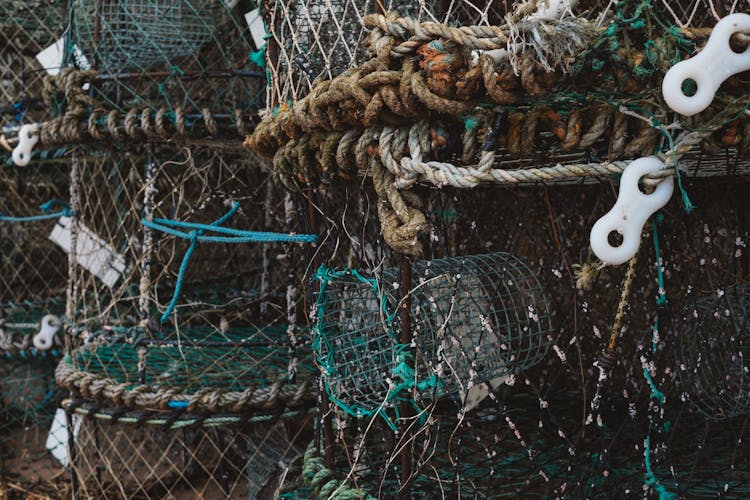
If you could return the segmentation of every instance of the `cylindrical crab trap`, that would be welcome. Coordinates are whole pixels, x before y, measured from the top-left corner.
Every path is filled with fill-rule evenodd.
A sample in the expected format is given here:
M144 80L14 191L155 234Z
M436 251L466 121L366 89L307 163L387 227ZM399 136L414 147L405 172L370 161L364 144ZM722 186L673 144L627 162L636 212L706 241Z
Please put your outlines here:
M298 420L314 405L315 368L309 342L296 320L299 296L294 278L305 245L317 239L298 232L293 200L278 193L262 171L244 161L187 149L176 154L158 150L113 162L106 158L84 158L74 164L72 178L76 215L57 228L76 239L72 280L75 293L71 344L76 346L57 367L57 381L73 398L64 405L70 415L83 413L111 421L117 430L101 431L101 424L82 423L74 432L70 455L75 489L89 498L110 495L160 497L183 490L194 496L245 495L249 488L262 488L260 476L248 473L250 434L293 417ZM143 436L129 424L154 421ZM280 454L257 443L262 453ZM118 462L119 455L133 458Z
M167 497L206 498L265 498L278 490L283 479L301 455L301 444L308 440L307 419L298 417L293 425L263 417L234 414L214 416L119 410L103 410L99 406L66 399L63 403L74 425L73 464L75 494L82 498L163 498Z
M750 395L747 390L748 372L746 357L750 346L748 318L750 303L750 290L744 285L716 289L715 295L701 298L681 311L679 321L675 326L672 340L675 344L677 370L683 395L695 409L709 419L725 419L750 413Z
M416 386L420 391L419 399L447 395L457 396L473 406L477 386L491 384L493 388L539 362L547 352L551 330L549 305L544 291L536 277L522 261L510 254L496 253L416 262L408 290L402 289L400 269L386 269L371 279L356 272L335 272L321 269L318 274L321 284L314 335L314 343L327 390L331 398L350 414L358 416L371 415L391 406ZM400 341L400 317L409 313L416 350ZM399 310L399 293L408 293L411 305L410 311Z
M0 128L11 127L26 123L47 119L51 116L44 99L44 78L50 73L59 72L62 62L62 38L64 34L66 0L9 0L1 3L0 10Z
M253 4L247 1L203 0L77 0L70 2L71 24L66 43L66 70L55 79L53 93L65 97L62 115L42 138L54 141L70 139L74 142L113 139L123 143L136 142L144 135L156 138L234 137L239 141L251 128L253 118L261 107L266 79L262 55L265 31L259 18L253 21ZM85 92L74 81L87 83Z
M55 458L64 447L55 433L49 433L56 407L56 391L54 381L54 367L62 351L62 338L68 265L66 255L48 240L56 219L68 210L58 200L67 198L67 176L57 167L39 167L26 170L0 168L0 307L0 464L1 476L13 476L23 488L37 486L40 494L52 487L61 469Z

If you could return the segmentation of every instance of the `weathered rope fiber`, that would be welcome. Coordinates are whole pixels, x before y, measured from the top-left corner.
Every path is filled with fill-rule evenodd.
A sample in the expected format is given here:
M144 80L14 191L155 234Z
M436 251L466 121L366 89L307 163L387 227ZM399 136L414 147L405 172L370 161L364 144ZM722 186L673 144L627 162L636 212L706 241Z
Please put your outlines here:
M179 403L179 407L191 412L207 411L212 413L253 411L258 413L306 407L314 403L314 395L311 382L307 380L295 384L287 380L278 380L265 387L249 388L240 392L215 389L203 389L190 394L185 393L178 388L162 389L158 390L146 384L129 384L74 368L71 356L66 356L57 367L55 374L56 382L75 396L94 401L105 401L117 407L150 410L168 410L174 407L175 402Z
M342 482L336 478L334 472L326 467L317 447L313 440L308 446L304 454L303 459L302 477L304 482L312 488L314 493L322 500L375 500L372 496L359 489L354 488Z
M113 139L118 141L150 139L186 139L194 135L196 129L200 129L200 134L215 137L222 135L228 127L218 123L211 110L207 108L202 109L200 117L188 117L182 107L176 106L170 110L163 106L155 112L148 108L141 109L133 108L124 115L116 110L108 110L98 106L94 99L84 90L84 84L94 80L97 74L93 71L83 71L67 68L56 75L45 79L44 97L50 107L54 98L62 98L64 103L64 112L62 116L42 123L40 130L40 144L47 147L62 144L78 144L92 141L99 142ZM251 131L255 117L246 115L241 109L235 109L229 122L229 128L233 129L238 137L243 137Z

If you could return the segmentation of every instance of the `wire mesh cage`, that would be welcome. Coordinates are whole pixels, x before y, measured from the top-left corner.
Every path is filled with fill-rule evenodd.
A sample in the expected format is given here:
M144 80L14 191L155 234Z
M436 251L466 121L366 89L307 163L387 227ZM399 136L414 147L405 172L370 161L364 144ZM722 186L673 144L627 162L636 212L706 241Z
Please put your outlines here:
M551 328L547 298L537 279L524 263L510 254L497 253L418 262L413 267L414 285L408 292L411 298L411 323L417 348L413 355L408 352L409 346L399 342L398 324L394 322L398 315L398 298L392 293L399 288L400 273L399 269L385 269L377 278L366 278L356 273L319 273L322 283L318 306L314 340L325 383L332 399L356 415L372 415L402 396L399 391L413 387L414 383L439 394L460 394L462 399L473 398L472 386L485 384L500 385L507 376L518 374L539 362L547 352ZM415 363L415 373L401 373L407 363Z
M296 318L300 306L295 275L305 244L316 240L298 233L293 199L280 195L262 171L248 161L209 151L186 149L177 153L166 149L120 158L82 157L74 163L72 179L76 215L55 229L73 233L76 265L72 277L74 326L69 333L72 350L57 367L56 379L73 397L67 411L96 414L103 409L117 430L104 440L98 427L82 423L72 456L75 481L82 494L95 497L122 490L122 495L156 497L178 489L178 483L198 495L247 490L251 478L238 458L229 457L235 447L246 447L247 433L264 430L285 418L298 417L314 405L314 367L309 341ZM147 438L133 438L131 423L155 420ZM229 484L220 483L225 473L234 478ZM118 456L133 457L118 463Z
M430 405L409 409L402 399L387 400L393 389L434 388L439 382L420 376L419 331L412 365L405 361L409 343L392 332L395 306L409 292L391 287L400 280L370 280L364 272L394 264L382 241L396 253L430 259L503 250L518 256L531 266L550 302L549 314L556 327L548 339L553 353L502 386L487 385L485 405L498 404L511 381L538 398L538 414L518 422L502 410L494 416L502 431L518 439L517 454L530 456L517 478L500 477L497 495L520 496L742 496L745 416L724 419L724 430L690 412L673 384L679 370L671 349L682 323L671 324L672 314L732 283L747 282L747 205L740 199L738 177L747 175L747 73L724 80L710 108L689 117L672 111L659 91L667 70L701 50L718 19L743 8L735 2L532 2L441 2L401 17L378 4L342 2L319 8L315 2L288 2L266 12L273 43L267 50L274 112L268 114L245 143L256 152L273 159L274 174L288 187L305 189L321 214L329 245L325 257L357 272L325 276L322 288L341 280L339 313L328 316L318 307L316 336L327 324L340 325L338 343L317 339L323 376L337 382L347 375L327 356L372 325L385 346L364 339L350 351L386 351L381 358L358 358L350 395L329 382L327 395L344 409L323 414L322 460L341 481L330 488L354 497L365 482L369 495L386 497L408 489L427 498L464 494L468 499L493 495L493 445L509 445L475 411L453 406L446 414L458 416L428 455L436 461L424 469L432 480L420 483L413 471L421 452L419 430L430 431ZM591 225L612 205L617 177L635 158L656 155L666 168L656 176L675 177L679 198L643 228L639 253L622 269L597 263L589 249ZM375 414L388 405L402 411L398 433L383 431ZM462 449L442 445L453 436L465 436L465 449L478 448L476 466L463 468ZM355 404L376 380L381 397L367 401L367 414ZM728 42L734 53L747 50L747 33L734 33ZM357 16L361 22L336 27L335 17ZM381 232L370 233L367 219L376 211ZM360 431L354 435L328 428L344 422ZM553 402L553 394L574 394L575 403ZM356 52L335 48L347 40L359 40ZM345 189L344 204L331 203L335 189ZM723 346L707 328L705 346ZM435 302L451 304L442 292ZM715 393L728 385L716 380ZM349 418L345 415L371 415L369 419ZM356 188L350 180L365 177Z
M113 1L75 0L71 5L71 31L67 43L68 65L83 71L91 86L89 106L96 109L91 125L94 140L110 136L123 142L132 141L144 133L165 139L189 135L206 136L241 137L249 131L254 116L262 104L266 76L262 68L262 59L254 63L250 55L257 50L243 15L254 7L249 1L231 2L207 0L145 0ZM81 113L66 94L65 117ZM61 80L57 92L64 93L69 91ZM92 138L84 133L81 137L88 140ZM89 115L84 108L84 119Z
M726 283L747 284L747 205L741 193L747 179L686 179L685 185L696 208L687 217L678 198L665 207L663 217L648 223L630 285L623 286L629 270L613 267L600 268L588 250L589 229L615 198L612 187L583 185L518 189L492 188L425 190L422 208L432 226L424 243L425 260L413 262L411 287L404 287L394 259L378 232L373 192L365 185L321 186L315 204L326 239L321 248L328 266L349 266L351 273L320 270L321 301L316 309L316 348L331 400L342 399L345 408L332 410L333 436L319 449L332 449L336 458L326 466L339 483L377 497L393 495L403 483L400 452L410 447L413 468L411 491L415 498L440 498L439 484L449 496L458 491L467 498L508 495L599 496L659 495L659 489L688 497L714 496L728 483L728 496L742 497L744 461L738 454L745 436L744 415L723 419L727 428L720 429L690 411L690 402L681 401L687 386L674 384L680 368L673 350L681 347L686 318L691 316L696 298L730 291ZM483 294L474 295L461 313L462 283L477 284L460 265L430 268L447 255L454 264L468 256L497 248L522 257L535 277L527 288L542 291L547 306L541 314L554 326L538 339L545 356L500 384L479 384L492 376L470 372L483 366L479 358L501 349L481 348L473 334L450 332L453 320L468 317L482 325ZM399 354L410 354L399 337L400 319L395 313L408 291L411 298L411 327L416 333L413 372L403 371ZM438 370L466 359L470 371L462 373L465 388L470 380L485 399L468 409L452 372ZM445 339L456 337L456 342L428 346L428 356L422 352L426 331L441 331L444 322ZM435 427L445 433L427 453L422 451L423 434ZM495 431L515 436L514 427L520 435L517 452L492 448L512 445L506 438L496 442ZM711 327L702 329L710 345L724 345L726 334ZM439 374L446 378L455 397L431 398L441 385ZM404 400L413 389L422 396L416 409L405 411ZM533 399L518 410L507 398L509 393ZM400 429L397 434L379 416L382 409ZM448 321L429 307L454 311ZM623 310L622 325L612 324L619 307ZM449 290L429 293L430 281ZM512 465L492 468L503 455ZM446 449L452 429L456 444ZM387 396L400 387L402 398ZM705 444L696 445L696 436L705 436ZM601 380L598 366L609 367ZM497 414L488 424L483 413ZM714 321L712 307L704 319ZM725 385L717 378L716 394ZM615 349L607 351L614 334ZM500 288L501 278L489 281ZM363 411L355 403L365 400Z
M67 275L67 257L47 239L54 221L61 213L55 201L67 198L67 180L65 172L56 167L43 166L23 171L5 168L0 169L0 313L0 466L2 480L10 477L23 488L35 488L42 492L52 487L60 472L60 465L48 451L65 446L53 439L48 442L48 434L55 410L57 396L54 381L54 367L62 352L62 326L64 318Z
M679 378L686 397L699 412L709 418L723 419L745 414L748 410L744 360L747 331L747 304L748 290L744 285L733 287L719 288L714 296L705 297L681 311L679 326L675 328L675 337Z

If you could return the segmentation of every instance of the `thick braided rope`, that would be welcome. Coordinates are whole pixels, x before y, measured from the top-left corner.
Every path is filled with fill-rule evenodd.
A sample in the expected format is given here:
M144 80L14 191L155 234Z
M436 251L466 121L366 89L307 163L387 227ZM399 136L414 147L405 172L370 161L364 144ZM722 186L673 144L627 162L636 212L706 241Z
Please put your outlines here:
M94 80L98 74L94 71L82 71L71 68L66 68L56 75L44 80L44 97L50 107L55 96L62 94L65 100L65 110L63 116L41 123L40 132L40 144L46 146L94 141L104 141L110 138L120 141L127 139L140 140L145 138L156 139L174 139L188 136L188 123L200 123L209 136L218 136L223 130L219 125L210 109L206 108L201 109L200 120L188 120L182 107L176 105L172 111L163 106L155 112L148 108L129 110L124 117L116 110L107 110L96 106L94 99L83 89L85 83ZM244 137L248 132L247 118L238 107L232 111L234 129L239 137Z
M179 388L157 389L145 384L136 385L123 383L113 379L96 375L73 367L71 356L67 355L57 366L55 376L57 384L79 397L97 401L107 401L117 407L168 410L176 403L190 411L206 410L210 412L238 412L250 410L260 412L289 408L303 408L314 404L313 384L308 380L293 384L284 380L278 380L269 386L261 388L249 388L241 392L212 389L203 389L191 394L184 393Z
M372 496L359 489L352 488L346 484L342 484L339 480L335 478L334 472L324 466L324 462L314 441L308 445L304 454L303 459L302 477L304 482L311 487L319 499L324 500L375 500Z

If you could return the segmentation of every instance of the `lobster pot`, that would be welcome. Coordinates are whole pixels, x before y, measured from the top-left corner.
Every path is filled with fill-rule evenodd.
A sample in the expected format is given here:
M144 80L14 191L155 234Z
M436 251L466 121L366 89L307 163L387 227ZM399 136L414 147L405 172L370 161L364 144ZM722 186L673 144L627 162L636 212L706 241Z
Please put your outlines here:
M269 184L268 175L260 171L255 163L234 156L187 150L182 151L158 150L111 159L94 155L81 159L74 183L80 216L65 223L77 229L78 245L90 251L76 256L76 323L82 328L97 329L104 325L133 326L152 321L151 328L157 328L164 313L174 303L163 322L217 327L258 325L262 315L269 321L286 318L287 271L294 268L299 258L298 246L247 241L242 243L207 242L196 244L191 250L190 229L174 226L171 233L148 227L144 220L207 225L229 214L222 226L235 230L282 231L287 227L284 196ZM296 232L296 213L290 208L291 230Z
M420 262L414 264L410 291L412 332L417 346L414 356L417 385L427 384L434 395L458 395L468 399L467 389L477 384L490 383L496 388L509 376L519 373L541 361L548 349L551 326L547 298L537 279L523 262L510 254L497 253ZM409 346L399 343L398 304L399 270L387 268L378 278L369 279L359 275L322 275L322 286L319 300L315 343L327 387L335 401L355 414L373 412L382 404L393 401L393 380L407 359Z
M264 7L266 23L270 34L267 62L272 83L269 105L278 106L291 100L295 102L306 95L316 78L329 79L363 62L366 58L365 46L367 37L364 21L365 15L388 13L421 21L435 21L454 26L502 26L509 17L516 22L536 11L545 11L545 6L551 5L558 19L565 9L572 9L573 13L605 26L612 14L611 4L604 0L586 0L574 2L544 2L540 4L524 4L515 10L516 4L486 0L461 0L450 2L417 3L400 0L387 0L380 2L369 0L283 0ZM711 14L713 8L720 17L737 10L737 4L729 0L710 3L706 0L687 0L679 2L655 2L653 8L663 16L666 23L695 28L712 26L715 20Z
M90 428L76 446L74 476L84 495L99 498L113 493L158 498L181 489L199 497L236 494L247 497L249 489L265 489L264 472L246 472L267 466L265 457L278 454L259 445L257 463L234 453L248 451L244 433L256 430L262 436L279 421L304 414L314 405L315 368L308 338L296 318L301 299L295 279L303 254L300 244L256 241L249 237L235 242L229 235L247 235L250 230L300 233L293 201L276 190L266 174L245 159L195 149L175 153L154 148L142 156L82 160L74 182L80 208L77 233L104 243L95 248L107 252L107 267L97 270L90 261L80 260L75 271L75 324L71 341L76 348L57 365L56 380L76 402L114 412L130 412L136 420L114 418L120 431L113 433ZM145 439L126 423L140 423L155 411L166 427L148 427ZM199 419L190 424L178 424L187 414ZM211 227L225 229L231 233L212 234ZM197 239L206 235L219 239Z
M43 98L43 82L48 70L59 70L61 60L55 65L52 60L46 61L48 65L44 67L35 56L53 44L64 35L66 1L56 0L10 0L0 5L0 127L13 126L36 121L49 116L49 110Z
M308 347L294 345L286 335L286 328L242 329L221 332L182 327L179 334L164 332L163 339L148 340L148 333L141 331L110 331L91 336L91 342L73 351L57 368L57 382L75 398L63 405L74 415L73 478L83 496L93 498L121 495L125 497L162 498L166 494L186 494L207 497L238 495L252 498L264 491L275 491L285 470L299 454L292 443L298 433L307 434L309 421L303 417L314 404L314 367ZM285 425L292 425L288 435ZM89 415L79 422L80 415Z
M82 498L158 498L171 497L228 498L261 498L278 490L280 479L299 457L297 428L288 429L281 423L273 424L230 416L219 418L179 418L157 414L113 414L109 412L94 412L86 405L76 407L68 405L68 409L76 425L72 469L77 479L77 495Z
M114 128L103 118L97 122L103 132L124 142L133 142L143 130L156 131L163 138L194 133L200 136L234 135L236 139L246 134L253 114L260 107L266 76L249 55L260 48L254 45L244 14L254 7L248 2L226 2L222 0L76 0L71 3L71 51L67 66L83 70L95 70L97 74L92 80L92 102L100 106L106 116L119 117ZM138 120L140 128L135 132L121 121L129 111L139 117L160 112L160 118L149 126Z
M67 280L67 259L65 253L56 248L48 239L59 207L52 208L46 213L39 207L50 200L66 198L66 177L59 167L43 166L20 170L4 168L0 170L0 313L0 464L3 471L19 475L19 484L24 488L34 484L43 490L53 483L61 468L46 448L56 449L59 444L54 436L47 439L55 409L54 367L62 351L62 323L65 311L65 292ZM46 331L44 346L35 345L34 337Z
M750 349L748 318L750 303L750 291L744 284L720 289L712 296L705 297L686 307L680 312L679 325L675 325L675 334L679 383L685 399L689 400L694 409L709 419L724 419L746 414L750 411L750 395L747 390L748 377L745 357Z

